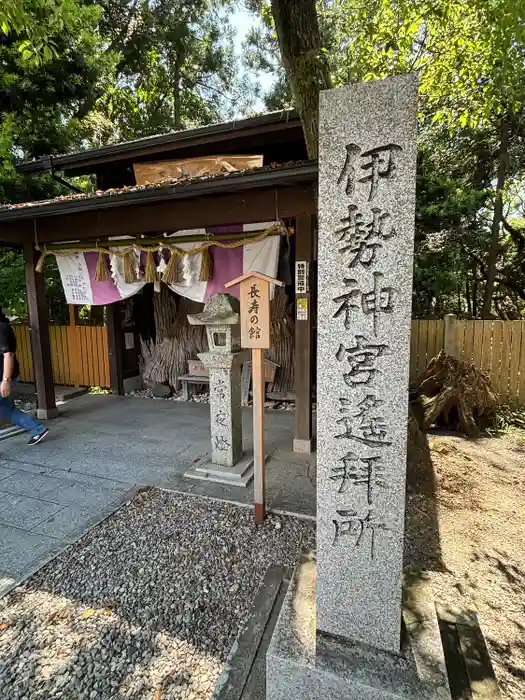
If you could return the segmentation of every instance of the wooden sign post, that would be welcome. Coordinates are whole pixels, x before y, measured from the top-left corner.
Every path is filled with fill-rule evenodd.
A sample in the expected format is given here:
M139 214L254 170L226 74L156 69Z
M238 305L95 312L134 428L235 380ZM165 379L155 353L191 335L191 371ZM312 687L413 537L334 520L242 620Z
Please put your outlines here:
M255 518L258 525L263 522L265 515L264 474L265 461L264 446L264 409L265 395L264 372L264 349L270 348L270 284L282 286L282 282L258 272L249 272L244 275L231 281L224 286L228 288L240 284L241 340L241 347L252 349L253 422L254 458L254 484Z

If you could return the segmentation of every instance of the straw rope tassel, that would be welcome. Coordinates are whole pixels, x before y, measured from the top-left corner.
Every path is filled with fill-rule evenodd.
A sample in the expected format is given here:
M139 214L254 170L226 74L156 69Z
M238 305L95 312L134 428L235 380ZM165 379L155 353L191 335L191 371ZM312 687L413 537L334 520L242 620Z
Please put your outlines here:
M133 283L137 281L136 268L136 256L135 251L131 251L126 253L123 257L123 262L124 278L125 282L129 284Z
M37 263L35 268L36 272L41 273L44 271L44 265L46 257L48 253L45 249L41 254L41 255Z
M107 281L109 278L109 274L105 258L106 253L103 249L99 249L97 263L95 273L95 281Z
M203 282L208 281L212 278L213 272L213 262L211 256L210 249L209 245L202 250L202 258L200 274L199 280Z
M146 253L146 257L145 274L144 278L147 283L154 282L158 280L156 265L154 257L154 250L148 249Z
M177 256L182 255L189 256L202 253L202 262L200 276L200 281L209 281L213 273L213 262L209 248L213 246L223 249L231 249L259 242L272 235L286 235L290 236L294 234L293 230L289 231L282 221L253 236L233 241L208 240L188 250L177 250ZM132 247L128 246L123 246L114 250L114 254L120 257L124 257L124 267L128 266L128 280L133 281L137 280L136 270L135 251L146 252L146 261L145 282L156 282L158 278L154 256L158 248L144 247L135 242ZM104 260L105 273L100 258L108 254L108 251L98 247L88 247L84 248L78 247L71 249L52 246L52 250L44 249L40 258L35 267L37 272L43 272L46 255L52 254L58 257L66 257L83 253L94 252L98 253L99 257L97 264L102 279L109 279L107 267ZM131 270L133 270L133 278L131 278ZM129 255L129 262L125 261Z
M179 277L178 254L176 250L171 250L171 254L163 273L162 280L167 284L179 284L180 280Z

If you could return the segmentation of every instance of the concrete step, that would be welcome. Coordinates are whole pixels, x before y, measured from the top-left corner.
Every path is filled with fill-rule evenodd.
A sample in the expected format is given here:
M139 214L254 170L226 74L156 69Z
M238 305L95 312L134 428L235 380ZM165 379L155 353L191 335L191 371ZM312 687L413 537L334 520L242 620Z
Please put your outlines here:
M23 433L26 431L18 426L9 425L8 427L4 427L0 429L0 441L2 441Z
M252 613L246 627L239 635L231 650L223 671L217 683L211 700L265 700L266 690L265 684L266 672L266 652L272 636L283 601L293 573L293 568L284 566L271 565L268 569L259 589L252 608Z

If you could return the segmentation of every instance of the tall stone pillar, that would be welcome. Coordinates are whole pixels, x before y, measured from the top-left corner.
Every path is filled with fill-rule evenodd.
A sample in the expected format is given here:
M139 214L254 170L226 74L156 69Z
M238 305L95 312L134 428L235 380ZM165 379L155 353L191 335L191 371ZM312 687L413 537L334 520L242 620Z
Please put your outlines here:
M218 354L211 352L198 354L209 371L210 385L210 416L212 459L212 463L226 467L233 467L240 459L243 453L242 446L242 426L240 381L242 352Z
M330 391L318 391L317 520L317 627L323 631L396 652L400 649L402 573L404 530L407 424L415 208L416 142L416 81L413 75L321 93L320 107L319 242L318 261L318 387L330 387Z
M417 82L415 76L409 75L322 92L320 98L317 402L317 562L306 560L297 569L267 654L267 700L298 698L305 700L451 700L434 603L425 590L411 588L408 607L402 608L406 462L413 253L415 208Z

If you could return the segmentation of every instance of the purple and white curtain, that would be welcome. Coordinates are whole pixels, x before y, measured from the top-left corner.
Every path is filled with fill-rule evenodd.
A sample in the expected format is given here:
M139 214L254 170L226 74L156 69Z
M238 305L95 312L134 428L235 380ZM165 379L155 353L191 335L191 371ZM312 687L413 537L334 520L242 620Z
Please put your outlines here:
M229 249L213 246L210 250L213 266L212 278L206 282L199 281L202 254L183 257L181 263L181 275L182 283L169 285L172 290L181 295L199 302L203 302L210 296L217 293L229 293L238 297L239 293L238 285L229 289L225 289L225 284L249 271L256 271L273 277L277 276L280 240L280 236L270 236L261 241ZM187 231L180 231L170 237L175 242L177 236L193 234L220 233L253 233L254 237L258 233L274 226L274 222L261 223L233 226L217 227ZM196 243L181 243L178 247L190 250Z
M181 267L180 282L169 286L173 291L194 301L203 302L212 294L227 292L237 297L239 293L238 287L226 290L224 286L227 282L249 271L257 271L276 278L278 268L280 236L270 236L257 243L250 243L234 248L225 249L214 246L210 249L213 265L212 278L206 282L199 281L202 255L183 256L179 263ZM90 305L106 305L129 297L139 292L146 282L140 281L126 284L124 274L123 259L117 255L110 253L110 264L111 278L105 281L96 281L95 276L98 253L80 253L56 257L66 298L67 304ZM169 236L170 242L176 244L176 238L190 234L223 233L251 233L255 235L275 225L273 221L254 224L238 225L179 231ZM198 244L192 243L179 243L177 247L189 250ZM158 269L161 273L166 263L161 259ZM141 260L137 253L137 272L139 272Z
M144 286L144 282L139 282L132 284L117 284L115 273L110 279L103 281L96 281L95 274L98 257L98 253L92 252L85 253L80 252L65 256L57 256L57 262L67 303L78 305L104 305L113 303L137 293Z

